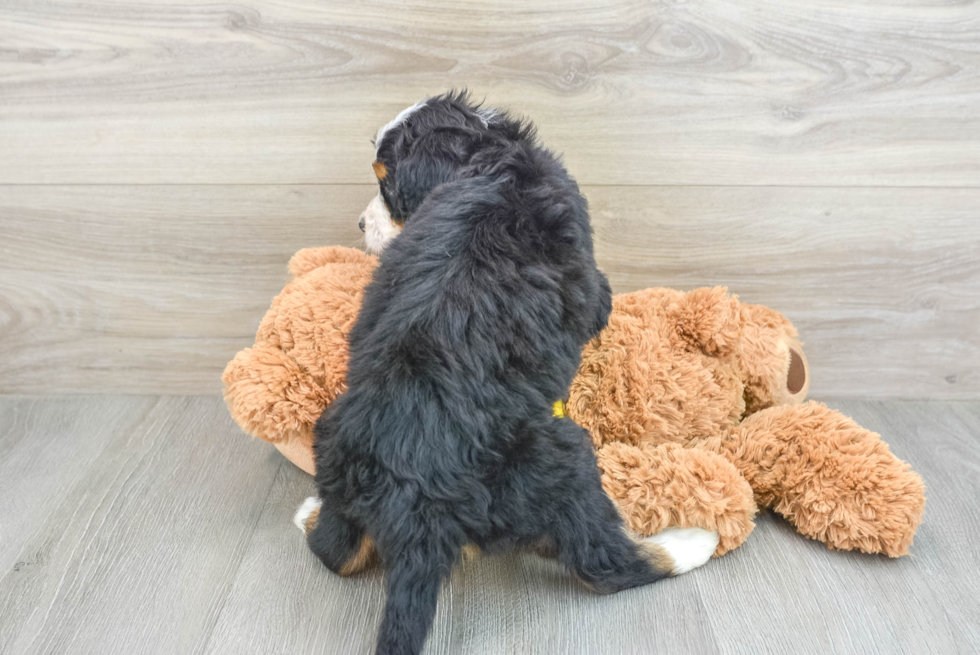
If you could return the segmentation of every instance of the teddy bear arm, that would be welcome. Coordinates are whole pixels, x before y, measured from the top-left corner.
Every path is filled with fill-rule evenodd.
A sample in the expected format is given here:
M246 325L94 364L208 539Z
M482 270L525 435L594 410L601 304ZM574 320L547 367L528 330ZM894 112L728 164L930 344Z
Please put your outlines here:
M922 516L925 501L923 481L908 465L893 455L879 435L863 428L847 417L818 403L810 402L801 405L772 407L747 417L742 424L723 437L706 441L703 445L723 454L740 470L752 486L759 506L770 507L790 521L804 535L824 542L831 548L884 554L895 557L906 554Z

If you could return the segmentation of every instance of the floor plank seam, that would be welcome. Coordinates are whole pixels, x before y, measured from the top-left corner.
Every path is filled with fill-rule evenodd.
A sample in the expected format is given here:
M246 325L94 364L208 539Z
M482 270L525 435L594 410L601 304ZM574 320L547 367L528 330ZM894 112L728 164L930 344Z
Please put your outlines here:
M218 610L209 628L207 637L199 651L200 655L208 652L215 629L218 625L233 591L240 571L253 542L258 524L264 513L266 505L281 474L285 460L281 457L275 473L272 477L267 491L261 501L261 510L257 513L249 534L247 541L244 545L238 562L228 578L229 582Z

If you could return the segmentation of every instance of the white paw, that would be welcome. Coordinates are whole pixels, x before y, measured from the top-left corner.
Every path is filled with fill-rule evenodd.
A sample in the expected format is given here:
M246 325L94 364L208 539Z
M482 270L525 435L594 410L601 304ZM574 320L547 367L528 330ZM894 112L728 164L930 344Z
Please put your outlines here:
M697 527L687 528L668 527L653 536L646 538L646 541L656 543L662 547L672 558L674 562L673 573L677 575L684 573L704 564L714 552L719 542L719 536L717 532L705 530Z
M298 528L305 533L306 531L305 523L307 519L313 511L318 509L321 505L321 500L316 497L308 497L300 506L294 516L293 521Z

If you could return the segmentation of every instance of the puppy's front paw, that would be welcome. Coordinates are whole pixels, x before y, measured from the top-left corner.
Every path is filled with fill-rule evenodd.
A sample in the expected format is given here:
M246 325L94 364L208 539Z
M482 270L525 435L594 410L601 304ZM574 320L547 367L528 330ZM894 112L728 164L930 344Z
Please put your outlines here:
M300 506L294 516L293 521L296 526L307 535L311 532L317 521L322 501L316 497L308 497Z

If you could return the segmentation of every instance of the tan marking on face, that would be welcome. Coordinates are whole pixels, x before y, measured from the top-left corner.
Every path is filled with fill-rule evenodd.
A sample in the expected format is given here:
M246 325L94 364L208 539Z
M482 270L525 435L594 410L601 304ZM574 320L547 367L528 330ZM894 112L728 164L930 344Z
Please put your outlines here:
M378 561L377 551L370 536L363 535L358 552L342 566L339 571L339 575L344 577L353 575L361 572L374 565Z
M379 181L384 180L387 175L387 170L385 164L379 161L375 161L372 165L374 171L376 176Z

